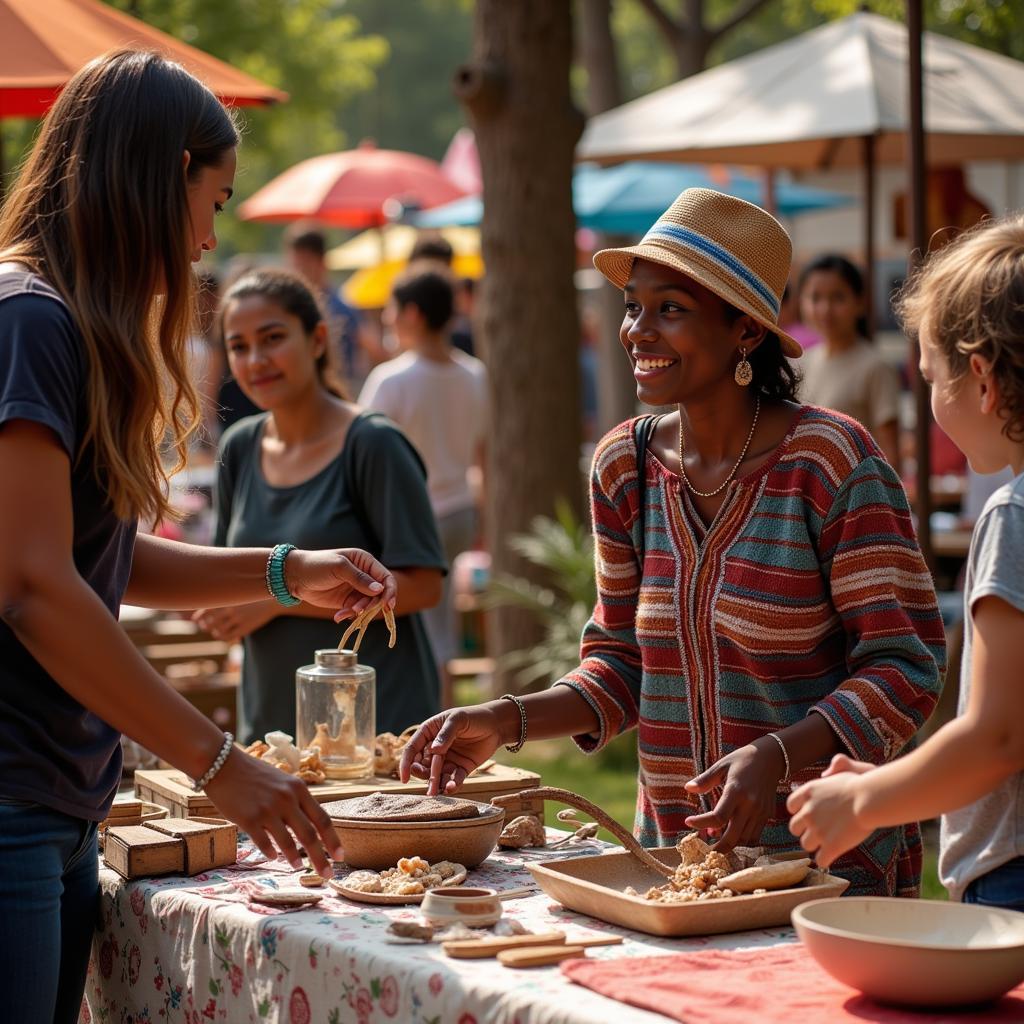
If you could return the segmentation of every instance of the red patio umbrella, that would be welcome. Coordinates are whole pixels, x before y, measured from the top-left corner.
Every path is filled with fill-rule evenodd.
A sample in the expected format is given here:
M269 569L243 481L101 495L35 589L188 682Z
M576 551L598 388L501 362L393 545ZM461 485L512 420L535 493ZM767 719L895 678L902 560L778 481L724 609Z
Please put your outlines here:
M436 161L407 152L381 149L370 143L363 143L356 149L314 157L296 164L265 185L238 208L241 219L274 222L284 222L310 218L335 227L362 229L380 226L387 222L383 207L387 200L395 199L424 208L437 206L461 197L465 193L446 178Z
M42 117L69 78L92 59L112 49L127 47L157 50L188 68L225 102L237 105L269 104L287 100L287 95L211 56L97 0L0 0L0 117Z

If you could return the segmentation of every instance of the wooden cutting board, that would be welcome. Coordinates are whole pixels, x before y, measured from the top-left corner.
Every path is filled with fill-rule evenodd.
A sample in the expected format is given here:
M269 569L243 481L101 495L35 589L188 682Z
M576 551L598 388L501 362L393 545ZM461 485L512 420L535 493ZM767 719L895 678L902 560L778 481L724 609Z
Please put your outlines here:
M138 769L134 777L135 796L167 808L173 817L217 816L218 810L204 792L194 792L190 781L184 773L175 769ZM460 788L459 795L465 798L486 803L494 796L515 793L541 786L541 777L536 773L496 763L489 772L470 776ZM426 782L416 780L403 784L396 779L375 777L361 780L332 780L322 784L309 786L310 793L320 803L366 796L377 792L426 793ZM544 800L531 800L528 796L507 810L506 820L520 814L534 814L543 820Z

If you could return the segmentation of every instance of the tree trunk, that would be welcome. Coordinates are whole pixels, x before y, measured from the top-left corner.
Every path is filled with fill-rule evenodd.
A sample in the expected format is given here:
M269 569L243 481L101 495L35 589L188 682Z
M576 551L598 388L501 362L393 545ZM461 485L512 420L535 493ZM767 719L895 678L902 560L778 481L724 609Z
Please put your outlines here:
M506 545L511 534L528 530L534 515L552 515L557 498L565 498L577 513L582 511L584 488L579 466L581 433L579 331L573 276L575 257L571 185L574 150L584 119L571 104L569 77L572 49L571 0L476 0L473 61L456 73L455 91L468 110L476 135L483 181L482 251L487 270L481 289L481 326L490 374L491 394L487 526L495 573L531 574L528 566ZM536 641L536 626L523 614L500 608L490 621L490 639L496 656L525 647ZM499 670L499 685L510 685Z
M612 0L582 0L580 8L580 43L581 59L587 75L587 114L592 116L617 107L623 102L616 47L611 28Z
M622 294L606 282L600 289L595 306L598 328L597 347L598 401L597 431L599 436L634 413L636 403L635 381L628 370L618 337L623 315ZM582 0L580 11L581 58L587 75L588 116L593 116L618 106L623 102L615 42L611 28L612 0ZM616 236L598 235L598 249L631 244L632 239Z

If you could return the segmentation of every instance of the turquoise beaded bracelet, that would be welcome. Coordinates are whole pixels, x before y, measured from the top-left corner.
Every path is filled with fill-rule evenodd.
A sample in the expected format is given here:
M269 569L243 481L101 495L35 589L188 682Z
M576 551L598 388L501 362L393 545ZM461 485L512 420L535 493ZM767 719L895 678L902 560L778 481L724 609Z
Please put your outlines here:
M290 552L296 548L291 544L278 544L272 550L266 566L266 580L267 588L271 596L284 606L293 606L301 603L300 599L295 597L289 592L285 581L284 568L284 562Z

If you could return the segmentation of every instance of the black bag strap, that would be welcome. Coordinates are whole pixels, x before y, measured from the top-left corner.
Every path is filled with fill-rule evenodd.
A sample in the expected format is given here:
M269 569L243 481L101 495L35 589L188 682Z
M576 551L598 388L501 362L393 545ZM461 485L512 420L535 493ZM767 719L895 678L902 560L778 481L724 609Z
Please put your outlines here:
M646 492L646 454L650 442L661 416L656 414L638 418L634 423L634 438L636 447L638 514L637 520L639 544L633 542L642 574L645 554L644 515Z

